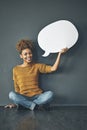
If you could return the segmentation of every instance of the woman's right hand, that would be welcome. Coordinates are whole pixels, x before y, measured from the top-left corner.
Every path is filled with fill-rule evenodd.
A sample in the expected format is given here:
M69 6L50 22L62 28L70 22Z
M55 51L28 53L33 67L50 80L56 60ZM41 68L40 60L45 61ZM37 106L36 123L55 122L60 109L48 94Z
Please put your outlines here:
M61 54L66 52L68 49L69 48L64 48L58 53L62 53Z

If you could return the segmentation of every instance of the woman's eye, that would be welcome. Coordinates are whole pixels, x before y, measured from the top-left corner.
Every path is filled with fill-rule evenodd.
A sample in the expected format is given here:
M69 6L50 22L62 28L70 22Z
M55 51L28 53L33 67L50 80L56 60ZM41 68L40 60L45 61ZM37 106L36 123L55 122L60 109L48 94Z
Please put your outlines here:
M23 54L26 55L27 55L27 53Z

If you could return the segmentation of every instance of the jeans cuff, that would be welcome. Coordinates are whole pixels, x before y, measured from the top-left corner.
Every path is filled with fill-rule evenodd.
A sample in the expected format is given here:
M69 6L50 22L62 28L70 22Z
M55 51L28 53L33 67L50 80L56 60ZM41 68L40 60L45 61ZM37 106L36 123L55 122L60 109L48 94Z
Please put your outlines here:
M36 105L35 103L32 103L30 107L29 108L30 110L34 110L34 109Z

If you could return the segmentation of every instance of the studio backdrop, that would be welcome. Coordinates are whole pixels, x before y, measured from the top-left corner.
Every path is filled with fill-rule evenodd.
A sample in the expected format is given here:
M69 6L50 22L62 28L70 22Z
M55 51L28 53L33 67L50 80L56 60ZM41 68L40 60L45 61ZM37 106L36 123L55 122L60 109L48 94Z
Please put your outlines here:
M54 64L55 61L57 56L57 53L50 53L47 57L43 57L44 51L39 47L37 39L38 35L38 34L42 28L51 23L60 20L68 20L72 22L77 28L79 33L79 38L76 44L64 54L61 57L61 59L59 67L57 71L53 73L40 75L39 86L45 90L52 90L54 93L54 97L53 104L62 105L87 105L87 51L87 19L86 15L87 9L87 1L85 0L37 0L39 1L33 0L7 0L1 0L0 3L0 105L4 105L8 103L10 103L10 101L8 97L9 92L14 90L13 79L12 74L12 70L14 66L22 63L18 53L15 48L17 41L24 38L29 39L33 41L35 47L35 51L36 55L34 55L35 60L37 60L37 62L45 63L50 65Z

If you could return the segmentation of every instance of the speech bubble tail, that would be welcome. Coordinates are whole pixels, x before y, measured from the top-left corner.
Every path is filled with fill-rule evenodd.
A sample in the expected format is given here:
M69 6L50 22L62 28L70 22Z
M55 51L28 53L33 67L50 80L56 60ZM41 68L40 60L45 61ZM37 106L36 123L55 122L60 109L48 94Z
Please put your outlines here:
M45 57L49 55L49 52L46 52L41 56Z

